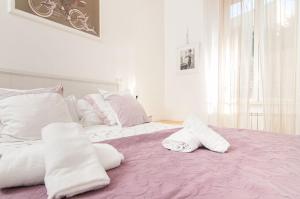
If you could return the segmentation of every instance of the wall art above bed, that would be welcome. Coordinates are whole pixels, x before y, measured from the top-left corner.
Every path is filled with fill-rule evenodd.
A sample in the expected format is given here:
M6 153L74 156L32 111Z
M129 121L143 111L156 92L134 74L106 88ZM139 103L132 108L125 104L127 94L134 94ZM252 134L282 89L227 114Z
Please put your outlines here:
M66 30L74 33L78 33L82 35L94 38L100 38L100 0L11 0L10 9L11 13L23 16L36 21L51 25L60 29Z

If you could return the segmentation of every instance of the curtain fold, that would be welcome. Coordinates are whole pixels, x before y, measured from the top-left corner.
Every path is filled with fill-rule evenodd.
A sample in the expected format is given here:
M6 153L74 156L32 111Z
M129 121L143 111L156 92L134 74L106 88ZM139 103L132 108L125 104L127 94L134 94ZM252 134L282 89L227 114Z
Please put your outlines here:
M299 17L300 6L298 0L222 0L220 4L219 63L217 70L213 69L208 69L207 71L217 71L218 82L217 91L217 100L208 99L209 109L208 111L209 121L220 126L227 127L244 128L262 130L280 133L296 134L300 134L300 79L300 26L300 15ZM210 82L208 81L207 93L215 93L209 89ZM210 72L209 76L213 76Z
M217 124L226 127L247 128L248 124L249 84L249 73L253 64L253 59L248 59L252 57L254 22L253 0L242 1L238 0L228 0L222 2L223 10L221 16L222 21L221 26L220 43L218 77L218 96L217 117Z
M298 0L266 0L261 2L257 11L262 13L261 27L260 50L261 63L262 72L263 88L264 126L265 129L269 131L281 133L297 133L296 125L297 111L296 113L297 95L297 89L299 93L297 85L297 76L298 60L297 56L298 46L297 42L298 38Z

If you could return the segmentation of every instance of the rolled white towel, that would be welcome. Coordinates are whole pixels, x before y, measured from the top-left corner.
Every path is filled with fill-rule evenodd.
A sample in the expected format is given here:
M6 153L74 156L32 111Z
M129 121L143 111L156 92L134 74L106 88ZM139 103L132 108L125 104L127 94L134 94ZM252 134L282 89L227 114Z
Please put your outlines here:
M45 179L45 185L47 189L48 199L53 199L67 197L71 197L85 192L102 188L110 183L110 179L101 165L96 153L95 149L92 144L84 134L81 125L74 123L55 123L47 126L42 129L42 138L45 148L45 166L46 170Z
M44 148L43 144L34 144L20 150L16 150L7 154L4 154L0 160L0 179L6 179L4 180L0 180L0 188L5 188L23 186L30 186L35 185L44 184L45 171ZM122 161L124 160L124 156L112 146L108 144L94 144L95 149L100 162L106 171L120 166Z
M224 138L201 121L201 119L196 116L190 116L184 123L184 129L190 130L191 134L192 132L195 137L197 137L203 146L212 151L222 153L226 152L229 149L230 145Z
M201 146L201 143L197 137L190 132L191 131L186 129L182 129L177 132L164 139L162 142L163 147L164 147L167 149L178 152L184 152L189 153L187 152L192 152L197 149Z

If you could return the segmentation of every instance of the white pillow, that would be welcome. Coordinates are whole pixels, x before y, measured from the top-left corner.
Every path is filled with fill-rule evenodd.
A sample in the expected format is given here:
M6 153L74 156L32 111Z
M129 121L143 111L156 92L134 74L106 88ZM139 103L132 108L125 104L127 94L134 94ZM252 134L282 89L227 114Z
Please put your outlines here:
M69 113L68 108L65 102L63 97L59 94L55 93L42 93L40 94L27 94L15 96L10 97L0 101L0 118L3 128L1 134L9 135L16 138L27 139L41 139L41 129L45 126L51 123L58 122L72 122L72 119Z
M112 126L114 125L118 125L119 123L118 118L115 112L112 108L111 106L104 98L101 94L97 93L98 94L90 94L84 97L85 100L91 104L98 117L103 118L105 126L106 125Z
M91 104L84 99L79 99L77 103L77 109L78 111L81 124L85 127L96 125L100 125L104 124L104 121L100 118L98 116L96 112L92 106Z
M0 100L2 100L9 97L20 95L32 94L49 93L58 93L62 95L63 95L63 88L62 84L59 84L55 87L43 88L39 88L27 90L7 89L9 88L0 88Z
M73 121L74 122L78 123L80 121L79 114L77 108L77 100L75 96L73 95L69 95L71 96L65 97L65 101L68 107L68 109Z

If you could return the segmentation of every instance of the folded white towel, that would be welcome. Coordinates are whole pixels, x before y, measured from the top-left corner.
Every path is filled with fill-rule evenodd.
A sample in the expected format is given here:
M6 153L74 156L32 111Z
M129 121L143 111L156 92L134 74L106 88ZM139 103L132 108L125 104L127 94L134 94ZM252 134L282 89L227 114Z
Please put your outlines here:
M173 151L180 152L192 152L197 149L201 146L201 143L196 136L192 134L190 130L186 129L182 129L175 133L174 133L162 141L162 145L166 148Z
M45 167L43 150L43 144L36 144L27 147L22 150L16 150L7 154L4 154L0 160L0 179L6 179L4 180L0 180L0 188L5 188L21 186L28 186L40 184L44 182L45 171Z
M45 185L47 189L48 198L53 199L66 197L70 197L89 191L101 188L109 184L110 183L110 179L101 165L96 153L95 149L83 132L81 125L74 123L55 123L47 126L42 129L42 140L44 141L45 149L45 166L46 170L45 181Z
M95 147L97 155L101 164L104 168L106 171L114 168L119 167L124 160L124 158L123 154L118 151L117 149L112 146L108 144L94 144L93 146Z
M184 123L184 128L188 130L193 133L195 137L197 137L203 146L212 151L222 153L226 152L229 149L230 145L224 138L201 121L201 119L196 116L190 116Z
M34 144L22 149L13 151L13 152L3 155L0 161L0 179L6 179L4 180L0 180L0 188L5 188L23 186L30 186L35 185L44 184L45 171L44 152L44 146L41 144ZM112 146L108 144L94 144L95 149L100 162L106 171L120 166L122 161L124 160L124 156Z

